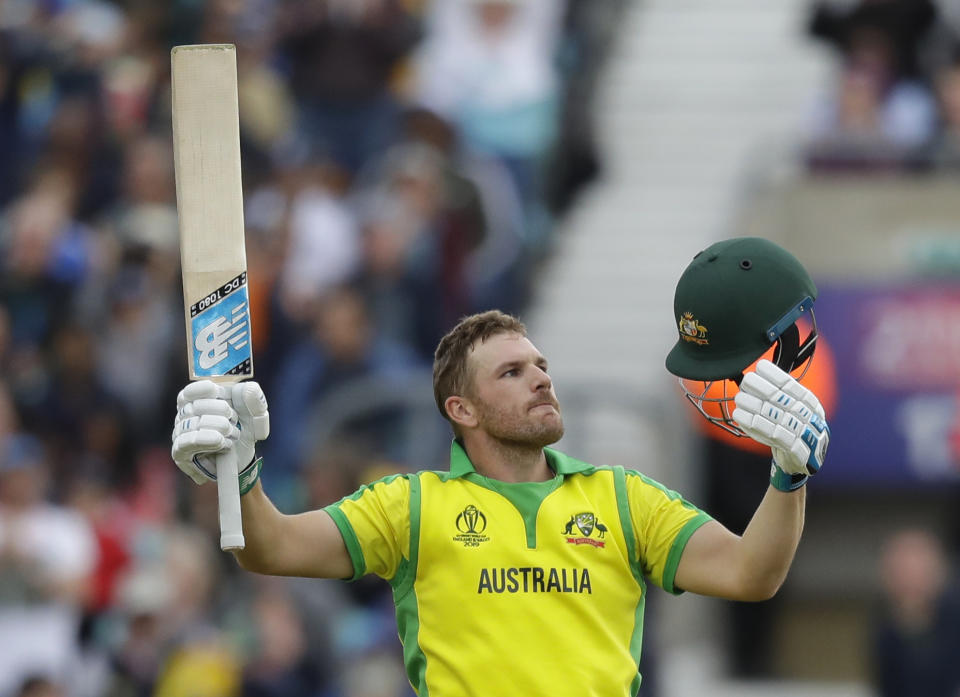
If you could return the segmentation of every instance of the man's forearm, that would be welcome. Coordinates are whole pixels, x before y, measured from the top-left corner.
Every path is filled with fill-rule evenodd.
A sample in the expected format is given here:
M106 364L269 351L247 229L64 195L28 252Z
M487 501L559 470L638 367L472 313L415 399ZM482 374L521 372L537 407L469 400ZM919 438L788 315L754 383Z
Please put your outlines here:
M785 579L794 557L803 530L806 494L806 486L791 492L782 492L770 486L744 533L739 546L739 562L744 585L751 590L750 594L760 599L772 597L780 587Z
M280 525L283 516L266 496L260 481L257 481L249 491L241 497L241 510L245 547L239 550L234 550L234 555L241 567L251 571L268 574L279 573L276 562L273 558L281 534Z
M246 548L233 551L237 561L244 569L264 574L324 578L351 578L355 570L340 532L330 515L322 509L291 515L283 514L271 503L259 481L240 499Z

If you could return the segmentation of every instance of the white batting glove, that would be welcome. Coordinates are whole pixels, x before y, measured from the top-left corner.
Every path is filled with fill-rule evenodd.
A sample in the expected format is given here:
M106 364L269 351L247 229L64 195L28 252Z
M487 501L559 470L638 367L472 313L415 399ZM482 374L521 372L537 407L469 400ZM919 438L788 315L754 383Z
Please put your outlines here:
M754 372L745 374L735 399L736 407L732 416L745 433L755 440L771 447L773 455L771 471L771 483L778 489L789 491L804 485L809 475L815 474L822 466L829 443L830 433L822 406L816 396L787 373L769 361L761 360Z
M177 399L178 408L172 435L172 456L178 467L199 485L216 478L215 455L231 448L235 449L240 469L241 493L246 493L253 485L259 475L261 462L255 459L255 443L269 436L269 416L265 395L257 382L243 382L228 387L205 380L191 383L180 392Z

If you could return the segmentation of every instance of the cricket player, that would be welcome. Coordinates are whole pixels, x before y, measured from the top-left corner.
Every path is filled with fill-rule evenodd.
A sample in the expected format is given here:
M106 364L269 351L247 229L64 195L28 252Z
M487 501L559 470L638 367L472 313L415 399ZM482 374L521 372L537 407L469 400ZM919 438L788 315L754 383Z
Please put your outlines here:
M796 319L809 312L817 291L803 267L786 250L759 238L741 238L717 243L696 256L677 285L675 315L679 338L666 363L671 372L696 381L732 380L740 385L717 424L771 447L770 485L742 537L733 533L675 493L633 469L590 464L548 447L562 437L565 425L546 361L518 319L494 310L465 318L439 342L434 361L434 389L438 407L453 428L449 470L390 475L321 510L285 516L272 505L257 478L262 464L254 446L269 434L267 400L253 381L224 388L211 382L195 382L180 392L171 454L179 467L199 484L211 478L215 453L234 447L240 460L244 549L234 552L242 568L265 574L352 579L371 573L390 581L408 678L420 697L451 697L504 695L599 696L636 695L645 599L650 582L675 595L687 591L730 599L758 601L774 596L789 570L803 527L806 480L821 467L830 435L818 399L789 375L812 354L815 334L801 344L793 334ZM775 362L764 361L745 374L741 372L775 344Z

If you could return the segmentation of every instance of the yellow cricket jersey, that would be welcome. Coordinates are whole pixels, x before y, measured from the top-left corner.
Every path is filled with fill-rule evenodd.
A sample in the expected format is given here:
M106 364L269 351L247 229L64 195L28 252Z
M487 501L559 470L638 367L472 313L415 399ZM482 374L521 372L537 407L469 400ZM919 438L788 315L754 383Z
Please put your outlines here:
M674 577L686 541L710 517L652 479L620 467L596 467L547 448L545 453L555 477L545 482L503 483L478 474L459 443L452 443L450 472L427 471L384 478L326 508L341 531L355 568L354 579L371 572L388 580L392 587L407 674L419 697L495 697L548 695L552 697L635 696L641 683L638 671L647 580L675 594Z

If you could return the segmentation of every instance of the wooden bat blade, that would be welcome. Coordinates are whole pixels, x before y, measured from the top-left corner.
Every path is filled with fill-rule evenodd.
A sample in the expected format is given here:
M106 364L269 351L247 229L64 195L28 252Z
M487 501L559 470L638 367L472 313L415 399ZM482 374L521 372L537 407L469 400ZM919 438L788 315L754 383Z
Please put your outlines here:
M190 378L251 378L253 373L244 235L243 204L235 48L231 45L175 46L171 52L174 153Z

